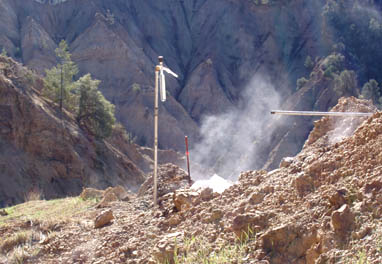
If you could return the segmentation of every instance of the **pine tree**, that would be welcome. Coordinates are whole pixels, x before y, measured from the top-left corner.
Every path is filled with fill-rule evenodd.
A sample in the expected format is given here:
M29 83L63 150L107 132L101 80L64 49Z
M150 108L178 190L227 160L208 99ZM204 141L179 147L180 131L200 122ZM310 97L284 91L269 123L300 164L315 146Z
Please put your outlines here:
M305 60L304 65L308 70L312 70L314 67L314 63L311 57L308 55Z
M372 79L367 82L366 82L362 88L361 98L372 100L374 104L379 105L381 102L381 95L379 90L378 83L376 80Z
M59 47L55 51L57 56L59 60L58 64L52 68L46 71L46 76L44 79L44 95L50 98L59 104L60 110L61 112L63 107L73 110L75 106L76 97L73 92L75 87L75 83L73 79L78 72L78 68L76 64L71 60L71 55L68 50L68 46L64 39L59 43Z
M4 47L3 46L2 51L0 55L5 56L7 56L7 53Z
M84 128L89 132L93 134L96 138L101 139L105 138L111 135L113 127L115 120L114 113L115 109L114 105L107 101L99 90L98 91L99 80L93 80L90 74L86 74L86 75L80 78L77 82L78 91L79 95L79 105L78 109L77 122Z
M345 96L354 95L358 96L359 92L357 87L358 87L356 75L354 71L346 70L344 70L338 75L335 74L334 86L334 90L337 94L339 96Z

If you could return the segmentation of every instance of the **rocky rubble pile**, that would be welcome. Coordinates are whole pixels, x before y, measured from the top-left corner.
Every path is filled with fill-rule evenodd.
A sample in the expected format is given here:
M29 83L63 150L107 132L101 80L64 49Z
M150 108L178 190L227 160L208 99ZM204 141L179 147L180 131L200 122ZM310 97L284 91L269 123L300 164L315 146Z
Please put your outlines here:
M376 238L381 235L379 222L381 215L379 191L382 187L380 172L382 141L382 113L375 113L371 118L339 118L328 117L316 122L315 128L301 153L293 158L285 159L280 168L271 172L261 171L252 171L241 173L238 183L219 195L212 196L201 203L196 194L191 204L178 212L168 216L168 220L175 218L177 226L169 225L170 230L182 231L184 236L204 236L212 243L219 241L234 243L235 239L250 234L254 237L247 242L249 249L243 263L255 263L260 260L272 263L323 263L355 261L357 257L363 254L373 263L380 263L382 256L381 252L382 242ZM349 111L374 112L375 108L367 101L351 98L341 99L333 111ZM162 241L157 247L163 248Z
M382 210L380 206L382 199L381 191L382 187L382 113L378 112L369 118L340 120L329 117L316 122L315 128L300 154L294 157L284 159L279 168L272 171L249 171L241 173L238 183L225 190L222 194L214 193L211 189L195 190L190 189L186 172L169 163L159 167L159 208L152 205L152 180L147 180L137 197L130 196L129 201L112 201L103 208L94 208L70 225L61 227L59 235L41 247L41 252L36 263L66 263L158 263L173 263L174 256L183 256L184 263L200 263L202 255L216 256L225 250L236 248L239 253L230 255L229 261L216 263L296 263L300 264L347 263L382 263ZM375 111L369 102L353 98L341 99L335 110ZM92 223L96 216L106 209L112 209L114 220L104 227L95 229ZM338 126L345 125L350 128L353 123L353 131L346 131L345 138L338 134ZM203 252L194 262L185 260L192 257L193 252ZM330 140L330 136L335 134L336 141Z

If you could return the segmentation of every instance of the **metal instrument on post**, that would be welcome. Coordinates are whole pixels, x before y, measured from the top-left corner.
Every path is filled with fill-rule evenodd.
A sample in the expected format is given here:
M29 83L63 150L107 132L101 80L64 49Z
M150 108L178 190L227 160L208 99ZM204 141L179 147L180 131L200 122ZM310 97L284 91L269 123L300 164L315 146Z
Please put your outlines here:
M158 111L159 113L158 104L158 85L160 88L160 93L161 101L164 102L166 101L166 90L165 77L164 72L168 73L178 79L178 75L176 74L168 68L163 65L163 56L158 56L159 64L155 68L155 89L154 94L155 92L154 105L154 189L153 193L154 199L154 206L157 205L157 188L158 182L157 177L158 179L157 173L158 167L157 162L158 164Z

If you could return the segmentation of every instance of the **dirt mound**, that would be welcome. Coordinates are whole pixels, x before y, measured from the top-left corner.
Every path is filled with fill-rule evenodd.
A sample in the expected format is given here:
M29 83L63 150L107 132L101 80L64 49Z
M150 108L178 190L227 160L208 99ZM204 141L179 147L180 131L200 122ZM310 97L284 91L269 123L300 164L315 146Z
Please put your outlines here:
M344 138L349 136L353 134L356 129L367 117L335 117L337 118L329 117L325 117L321 119L314 122L314 129L310 134L304 146L304 148L315 143L316 143L315 147L329 145L340 141ZM346 98L344 97L339 99L339 101L337 105L331 109L331 112L360 112L371 113L376 112L377 108L373 105L371 101L367 100L361 100L354 97L350 97Z
M380 206L382 183L382 113L378 112L362 122L352 134L333 142L327 139L331 132L336 130L332 116L316 123L314 141L306 145L299 155L285 160L280 168L272 171L250 171L241 173L238 183L221 193L212 193L211 189L197 191L187 188L188 179L185 172L173 165L162 166L159 171L162 206L152 207L151 180L146 181L139 197L131 197L128 202L114 201L106 206L112 210L115 219L109 224L99 229L94 229L93 220L105 209L91 208L87 212L73 218L70 224L61 225L57 235L43 245L32 241L25 250L39 249L38 255L28 259L28 263L53 263L58 259L60 263L138 263L175 262L174 258L180 263L201 263L207 259L216 263L355 263L381 263L382 210ZM347 105L358 111L373 109L366 101L351 98L341 100L337 110ZM3 237L12 237L12 227L5 230L0 228ZM12 210L7 209L8 214L7 219L12 218ZM7 249L8 256L12 256L12 249ZM351 120L349 124L362 121Z
M170 163L158 166L158 197L161 197L167 194L175 191L178 189L190 187L190 180L187 173L182 169L175 165ZM153 187L154 181L153 176L153 172L149 174L149 175L147 180L143 183L138 192L138 196L149 196L153 194Z

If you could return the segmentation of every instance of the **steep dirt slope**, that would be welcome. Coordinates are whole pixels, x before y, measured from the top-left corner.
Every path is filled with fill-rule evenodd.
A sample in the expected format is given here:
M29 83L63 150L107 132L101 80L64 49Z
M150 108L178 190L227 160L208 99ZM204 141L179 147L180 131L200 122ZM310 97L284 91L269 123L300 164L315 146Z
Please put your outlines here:
M94 208L74 218L71 222L58 224L55 235L38 243L32 241L25 252L39 252L29 259L29 263L149 263L164 262L167 257L171 261L176 251L178 256L186 253L189 259L195 252L199 252L199 257L188 263L200 263L202 256L231 252L234 248L240 253L231 255L227 263L367 263L381 263L382 257L380 237L382 233L380 201L381 178L382 116L379 112L367 119L352 118L348 119L324 118L317 122L301 153L292 158L285 159L279 169L270 172L262 171L249 171L241 174L238 183L221 193L213 193L209 188L202 191L192 191L187 188L187 174L172 164L161 166L159 172L160 208L152 208L152 194L149 187L142 188L140 197L131 197L129 202L112 202L107 205L113 211L115 218L110 225L94 230L93 219L102 210ZM369 111L374 109L370 102L350 98L341 100L334 110ZM21 230L32 229L44 231L45 224L41 222L31 227L28 222L18 226ZM6 237L12 237L11 226L9 222L8 228L0 228L0 232ZM13 256L11 250L7 256ZM41 251L32 251L37 248Z
M270 153L269 156L265 156L264 169L274 169L278 167L282 158L290 155L294 155L301 150L305 142L313 127L313 122L320 117L302 116L274 116L272 121L267 128L268 131L273 131L269 145L263 145L262 153ZM328 62L328 57L319 59L306 82L302 87L281 104L281 109L285 110L308 111L326 111L332 108L337 102L340 96L335 90L336 82L333 77L328 77L325 73ZM344 96L356 96L360 93L357 85L351 90L345 92ZM363 112L372 111L369 109L362 109Z
M159 143L161 148L184 149L183 138L186 133L194 143L198 137L198 127L205 115L221 113L240 102L243 91L254 76L268 76L284 99L294 90L296 79L308 72L303 65L307 54L313 58L325 54L327 49L327 36L321 36L321 9L325 1L312 1L309 5L302 1L231 1L198 0L186 1L140 1L70 0L51 5L51 1L17 0L5 0L0 3L1 22L0 27L0 47L5 47L8 53L39 72L55 63L54 50L60 39L66 39L82 74L89 72L101 81L102 92L117 106L118 119L139 139L140 144L150 145L153 140L152 136L153 116L153 69L159 55L163 55L168 65L181 76L177 81L168 77L169 101L160 105Z
M0 188L0 206L23 202L30 192L41 192L42 197L51 198L79 194L84 186L94 186L104 188L110 185L120 184L131 190L137 189L144 179L143 173L126 155L116 144L98 141L84 133L76 124L74 117L69 113L64 111L61 116L55 104L42 98L40 94L42 86L42 80L29 70L7 57L0 56Z

